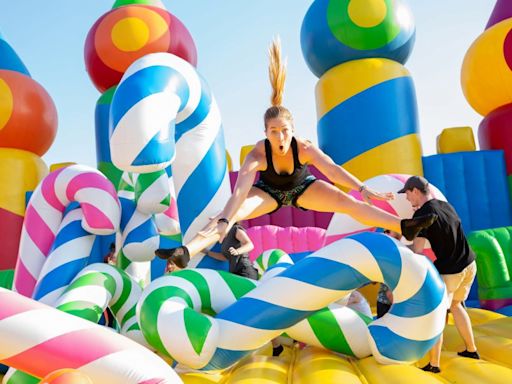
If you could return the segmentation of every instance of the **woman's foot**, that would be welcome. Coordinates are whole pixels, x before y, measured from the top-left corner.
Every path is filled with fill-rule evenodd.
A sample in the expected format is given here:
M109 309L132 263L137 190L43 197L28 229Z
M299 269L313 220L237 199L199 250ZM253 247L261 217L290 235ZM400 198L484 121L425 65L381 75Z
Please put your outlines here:
M427 228L433 224L437 219L437 214L427 214L429 215L420 216L415 218L409 219L405 219L401 220L401 230L402 234L407 240L412 241L419 233L422 229Z
M174 249L176 249L177 248L173 248L169 249L158 249L154 251L155 255L161 259L165 259L165 260L170 258L172 254Z
M433 366L429 363L427 365L421 368L424 371L434 373L440 373L441 371L439 367Z
M190 259L190 255L187 246L181 246L176 248L166 249L158 249L155 251L155 255L162 259L168 259L178 267L181 268L186 268Z

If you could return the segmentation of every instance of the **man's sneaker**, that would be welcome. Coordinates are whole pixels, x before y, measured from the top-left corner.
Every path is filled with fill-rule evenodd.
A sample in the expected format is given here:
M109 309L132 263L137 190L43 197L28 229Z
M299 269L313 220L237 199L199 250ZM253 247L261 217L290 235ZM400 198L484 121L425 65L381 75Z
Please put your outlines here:
M429 363L427 365L421 368L424 371L434 373L440 373L441 371L439 367L433 366Z
M461 352L456 353L460 356L475 359L480 359L480 357L477 351L471 352L467 350L465 350Z

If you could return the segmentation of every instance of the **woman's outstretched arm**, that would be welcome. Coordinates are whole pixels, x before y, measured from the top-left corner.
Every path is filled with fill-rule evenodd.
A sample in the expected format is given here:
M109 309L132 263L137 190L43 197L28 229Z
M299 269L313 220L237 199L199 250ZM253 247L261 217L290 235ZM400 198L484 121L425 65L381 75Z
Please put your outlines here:
M259 147L257 143L255 150L254 148L247 156L238 174L238 177L232 194L221 213L216 216L205 229L199 232L199 236L208 237L218 234L220 237L219 241L222 242L225 236L231 228L235 221L239 219L235 217L240 208L246 199L254 182L257 172L261 170L264 165Z
M250 190L254 182L257 173L260 169L261 165L260 156L256 155L253 149L247 156L238 174L238 177L232 194L223 210L223 217L231 221L235 216L238 211L247 197Z
M334 161L326 154L310 142L305 142L303 149L306 162L314 166L332 182L343 187L347 187L361 192L364 200L368 201L368 199L389 200L394 198L394 194L390 192L388 193L381 193L373 190L367 187L356 177L342 167L334 163Z

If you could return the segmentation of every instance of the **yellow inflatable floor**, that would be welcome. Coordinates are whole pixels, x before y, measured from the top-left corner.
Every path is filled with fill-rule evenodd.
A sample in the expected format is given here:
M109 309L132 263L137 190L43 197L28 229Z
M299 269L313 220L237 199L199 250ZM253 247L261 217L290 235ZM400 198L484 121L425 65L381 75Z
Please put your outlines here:
M184 373L180 374L185 384L289 384L326 383L361 384L402 384L450 383L479 384L483 383L496 384L512 383L512 319L493 312L475 309L469 309L476 341L482 360L474 360L457 356L456 351L464 349L463 344L453 324L448 324L444 332L445 338L442 360L442 372L438 374L426 373L416 367L427 363L426 357L415 366L385 366L376 363L373 357L358 360L346 358L320 349L307 347L301 350L298 346L286 348L279 358L269 356L270 347L243 360L226 372L216 374L194 373Z

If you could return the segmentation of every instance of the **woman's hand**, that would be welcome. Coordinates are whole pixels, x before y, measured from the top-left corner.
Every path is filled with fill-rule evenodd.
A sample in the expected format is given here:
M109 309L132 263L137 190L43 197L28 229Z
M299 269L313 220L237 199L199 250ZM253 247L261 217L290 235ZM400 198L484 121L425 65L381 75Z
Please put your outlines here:
M197 233L204 237L210 237L215 235L219 235L219 242L222 243L225 237L231 228L233 224L225 222L228 220L221 220L216 218L210 222L206 228Z
M228 252L232 255L230 256L235 256L239 255L239 252L234 247L230 247L228 250Z
M366 187L361 192L362 199L366 202L372 205L371 200L385 200L383 201L391 200L395 199L395 194L391 192L378 192L373 190Z

